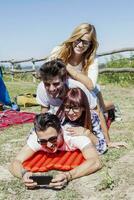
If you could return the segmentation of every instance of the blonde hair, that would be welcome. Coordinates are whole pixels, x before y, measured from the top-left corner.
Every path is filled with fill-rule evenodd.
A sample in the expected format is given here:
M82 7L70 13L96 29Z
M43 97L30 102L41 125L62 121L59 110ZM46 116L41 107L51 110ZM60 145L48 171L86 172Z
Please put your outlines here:
M98 49L98 44L96 36L96 31L94 26L90 24L86 23L83 23L81 24L75 28L70 37L65 41L61 44L60 49L57 53L58 58L62 59L65 64L68 64L68 61L71 55L73 50L72 43L86 34L89 34L89 39L90 37L91 44L87 50L84 54L82 64L82 71L87 74L88 68L93 62L96 55L97 47Z

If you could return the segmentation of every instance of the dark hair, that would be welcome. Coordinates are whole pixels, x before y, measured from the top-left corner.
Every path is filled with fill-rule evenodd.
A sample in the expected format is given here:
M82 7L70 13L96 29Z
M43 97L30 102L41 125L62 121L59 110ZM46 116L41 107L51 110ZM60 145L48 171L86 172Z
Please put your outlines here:
M57 115L60 119L61 121L62 119L65 115L64 109L65 105L80 107L83 107L84 109L84 110L79 120L78 120L80 124L79 125L89 129L91 131L92 131L91 116L90 109L87 97L85 93L79 88L73 88L69 89L64 99L62 104L58 110L56 114L57 114Z
M40 113L42 114L38 114L35 116L34 125L35 131L44 131L49 127L53 127L59 134L59 132L61 128L60 121L58 117L56 115L48 113Z
M45 81L51 80L55 77L57 76L63 80L67 77L66 76L67 73L65 64L63 63L61 59L55 59L50 61L49 61L45 63L40 67L39 72L42 80Z

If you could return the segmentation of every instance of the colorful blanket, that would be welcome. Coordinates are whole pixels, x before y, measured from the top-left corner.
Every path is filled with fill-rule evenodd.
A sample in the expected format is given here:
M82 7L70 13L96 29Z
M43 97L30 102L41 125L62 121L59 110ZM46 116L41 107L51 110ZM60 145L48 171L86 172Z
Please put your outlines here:
M0 112L0 130L6 127L17 124L29 123L33 122L35 117L35 113L23 112L14 111L10 110L8 110Z

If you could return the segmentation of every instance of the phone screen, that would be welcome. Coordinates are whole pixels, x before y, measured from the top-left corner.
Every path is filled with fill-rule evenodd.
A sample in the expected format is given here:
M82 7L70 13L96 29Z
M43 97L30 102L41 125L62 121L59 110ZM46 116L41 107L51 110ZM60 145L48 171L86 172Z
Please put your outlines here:
M41 186L45 185L44 186L50 185L49 184L53 178L52 176L48 175L35 175L31 176L28 178L33 179L34 182L37 182L37 185Z

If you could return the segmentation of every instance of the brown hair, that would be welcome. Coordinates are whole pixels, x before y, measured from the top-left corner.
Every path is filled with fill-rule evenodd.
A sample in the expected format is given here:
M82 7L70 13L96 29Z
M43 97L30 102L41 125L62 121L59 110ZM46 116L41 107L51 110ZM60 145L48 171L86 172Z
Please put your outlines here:
M65 64L63 63L61 59L56 59L46 62L40 67L39 72L42 80L45 81L51 80L56 76L57 76L62 80L66 79L66 77L67 73Z
M84 109L84 110L80 118L80 120L81 124L78 124L88 129L91 131L92 131L91 118L90 108L89 105L88 100L85 93L79 88L73 88L69 89L64 99L62 104L59 108L56 114L62 121L63 117L67 117L65 115L64 109L65 105L81 107L85 108Z
M45 131L48 127L52 127L59 133L61 129L60 121L58 117L56 115L49 113L39 113L41 114L37 114L35 117L34 121L34 125L35 131Z

